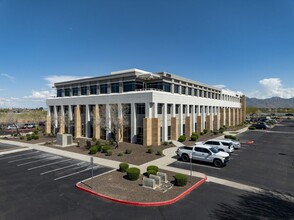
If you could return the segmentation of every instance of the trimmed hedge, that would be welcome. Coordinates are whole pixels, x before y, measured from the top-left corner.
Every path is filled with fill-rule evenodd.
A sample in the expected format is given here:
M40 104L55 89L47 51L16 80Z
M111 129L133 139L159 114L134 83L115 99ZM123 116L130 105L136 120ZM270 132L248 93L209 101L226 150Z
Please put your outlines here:
M159 168L157 167L159 166L151 165L147 167L147 171L153 170L157 172L158 172Z
M111 147L107 145L106 145L102 147L102 153L107 153L107 151L111 149Z
M119 171L124 173L125 172L128 170L129 166L129 164L127 163L120 163L119 166Z
M180 142L184 142L186 140L186 136L184 135L183 135L179 137L178 140Z
M232 135L225 135L224 138L228 139L237 140L236 136Z
M132 168L128 168L127 171L127 178L130 180L134 181L139 179L140 175L140 169L135 167L130 167Z
M175 185L178 186L185 186L187 183L188 177L184 174L178 174L180 173L177 174L174 176L175 180Z
M97 146L92 146L91 148L90 146L89 153L90 154L96 154L97 152Z
M150 147L148 147L147 152L148 153L152 154L153 153L153 149Z
M148 170L146 173L147 177L151 176L150 175L150 174L155 175L157 174L157 171L155 170Z
M163 151L162 150L158 150L156 154L156 155L161 156L163 156Z
M193 132L190 138L192 142L193 141L196 141L199 137L197 133Z

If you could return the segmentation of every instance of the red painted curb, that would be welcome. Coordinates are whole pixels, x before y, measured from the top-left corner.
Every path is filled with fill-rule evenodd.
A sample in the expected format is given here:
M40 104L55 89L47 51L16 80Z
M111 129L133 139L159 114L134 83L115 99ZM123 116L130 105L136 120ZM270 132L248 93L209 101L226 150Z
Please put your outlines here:
M168 205L172 204L176 202L188 194L199 186L207 180L207 176L205 175L206 176L191 187L176 197L170 200L159 202L138 202L123 200L118 199L101 194L93 191L91 189L85 188L79 185L80 182L76 183L76 187L81 190L92 194L100 197L106 199L122 204L125 204L135 206L161 206Z
M246 144L253 144L254 143L253 139L252 141L247 141Z

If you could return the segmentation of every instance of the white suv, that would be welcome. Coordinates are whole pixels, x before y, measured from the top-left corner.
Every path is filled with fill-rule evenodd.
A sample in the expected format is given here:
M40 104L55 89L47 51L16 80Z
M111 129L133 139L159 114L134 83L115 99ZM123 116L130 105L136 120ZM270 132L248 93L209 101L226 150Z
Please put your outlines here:
M229 153L235 152L234 151L234 145L232 141L228 140L212 139L202 142L198 142L194 143L197 145L202 144L204 145L208 145L217 149L219 150L217 151L223 151Z

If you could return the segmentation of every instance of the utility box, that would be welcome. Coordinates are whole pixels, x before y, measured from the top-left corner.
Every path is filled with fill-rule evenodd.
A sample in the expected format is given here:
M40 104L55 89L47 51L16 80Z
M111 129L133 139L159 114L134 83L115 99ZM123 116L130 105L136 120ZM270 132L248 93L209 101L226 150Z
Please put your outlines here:
M61 147L63 147L72 146L73 144L73 139L72 134L63 134L59 133L57 134L57 138L56 145L57 145Z

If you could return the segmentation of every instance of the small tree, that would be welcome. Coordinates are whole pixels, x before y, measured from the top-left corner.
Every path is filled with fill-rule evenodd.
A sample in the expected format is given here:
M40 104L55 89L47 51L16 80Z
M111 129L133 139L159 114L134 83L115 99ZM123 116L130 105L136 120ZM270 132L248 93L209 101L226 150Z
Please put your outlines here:
M104 115L106 117L101 117L98 122L98 125L106 131L110 131L109 132L112 136L107 138L111 138L116 145L116 148L118 148L119 144L122 140L123 134L123 128L128 126L129 124L129 105L125 105L123 104L120 106L116 104L111 104L107 110L105 105L100 106L100 115Z

